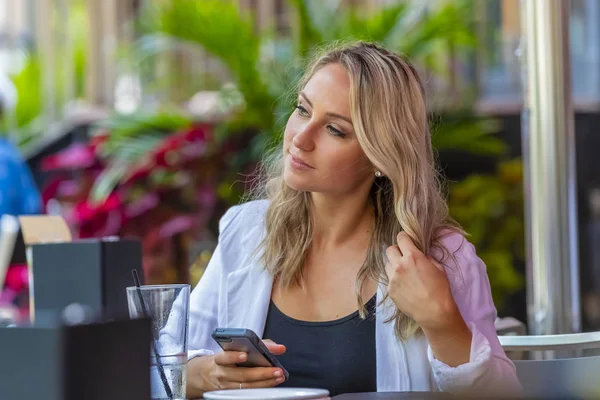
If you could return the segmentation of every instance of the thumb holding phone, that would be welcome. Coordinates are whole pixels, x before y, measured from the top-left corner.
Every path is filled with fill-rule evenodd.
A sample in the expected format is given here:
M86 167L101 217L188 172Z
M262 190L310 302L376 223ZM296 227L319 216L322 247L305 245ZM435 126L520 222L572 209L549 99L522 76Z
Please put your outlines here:
M224 351L212 356L197 357L189 361L187 369L187 390L188 396L201 396L204 392L223 389L258 388L274 387L284 382L285 378L281 368L273 367L240 367L236 365L248 361L248 354L240 351ZM263 340L264 344L273 355L279 355L284 354L286 350L285 346L275 343L270 340Z
M273 355L277 355L278 356L283 354L286 352L286 348L284 345L276 343L273 341L269 339L264 339L263 342L268 349Z

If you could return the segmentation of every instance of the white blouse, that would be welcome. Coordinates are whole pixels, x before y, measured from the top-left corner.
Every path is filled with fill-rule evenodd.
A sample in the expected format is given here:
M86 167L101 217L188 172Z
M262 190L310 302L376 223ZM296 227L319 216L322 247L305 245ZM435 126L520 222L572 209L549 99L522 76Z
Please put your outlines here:
M472 333L470 362L456 367L451 367L434 358L426 338L422 335L402 342L395 336L393 323L383 323L395 311L395 305L391 301L377 307L376 313L377 391L438 391L501 394L520 394L521 388L513 364L506 356L498 340L494 324L496 312L484 263L477 257L474 246L457 234L446 237L444 244L450 252L454 254L458 265L451 266L449 276L454 298L464 319ZM255 251L264 235L264 218L269 201L255 201L232 207L220 221L219 243L202 278L191 294L189 335L188 340L189 358L213 354L221 350L210 336L216 327L245 328L252 330L262 338L274 279L260 263L259 256ZM384 293L386 287L379 287L377 294L378 305Z

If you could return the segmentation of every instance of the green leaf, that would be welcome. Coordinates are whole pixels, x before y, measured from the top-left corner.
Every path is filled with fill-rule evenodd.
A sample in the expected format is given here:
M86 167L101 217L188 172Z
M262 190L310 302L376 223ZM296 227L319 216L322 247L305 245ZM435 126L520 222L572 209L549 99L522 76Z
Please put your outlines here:
M311 14L306 0L290 0L289 3L295 8L297 15L297 23L298 27L297 40L298 51L301 56L305 57L309 55L313 47L323 41L323 37L319 31Z
M172 113L160 113L150 114L139 113L132 115L125 115L115 114L108 118L100 121L94 125L94 134L103 134L108 131L109 132L108 141L102 146L102 152L104 156L116 156L120 150L125 150L132 146L146 146L146 148L156 145L157 141L172 133L190 126L192 120L181 115ZM148 143L143 142L147 139Z
M452 150L456 150L478 155L495 156L499 156L507 153L508 147L504 141L492 134L498 130L498 124L493 120L465 115L459 115L453 118L448 117L441 120L432 130L432 144L437 151Z
M100 203L106 199L112 192L135 168L143 159L155 149L164 138L165 134L154 133L150 133L146 130L138 137L116 136L118 137L109 136L109 142L104 144L102 153L107 159L108 166L97 178L90 193L90 199L96 203Z
M269 93L263 77L258 70L260 43L260 37L256 35L250 18L241 15L236 4L230 0L179 0L174 2L165 2L147 10L145 26L175 38L197 44L226 65L233 78L235 84L243 95L247 105L246 114L247 120L258 126L272 126L273 118L271 107L275 100Z
M96 180L90 192L89 199L95 204L102 203L113 191L126 173L129 167L129 163L122 161L117 161L108 166L105 170L102 171L100 175Z
M405 3L400 3L382 9L376 12L373 16L365 18L362 23L366 32L366 37L370 40L387 44L392 44L387 42L389 42L391 37L400 24L403 23L409 9L408 5ZM355 28L360 30L360 25Z

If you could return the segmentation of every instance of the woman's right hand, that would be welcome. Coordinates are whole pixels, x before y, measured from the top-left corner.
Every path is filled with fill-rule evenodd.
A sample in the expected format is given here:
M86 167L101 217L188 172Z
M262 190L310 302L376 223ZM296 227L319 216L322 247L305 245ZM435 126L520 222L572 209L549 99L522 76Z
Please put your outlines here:
M281 368L267 367L239 367L235 364L241 363L247 360L247 353L232 351L225 351L212 356L197 357L189 361L187 367L187 396L192 398L201 396L204 392L223 389L240 389L240 383L242 388L262 388L273 387L282 383L285 379ZM285 347L271 343L265 342L272 353L276 355L285 353Z

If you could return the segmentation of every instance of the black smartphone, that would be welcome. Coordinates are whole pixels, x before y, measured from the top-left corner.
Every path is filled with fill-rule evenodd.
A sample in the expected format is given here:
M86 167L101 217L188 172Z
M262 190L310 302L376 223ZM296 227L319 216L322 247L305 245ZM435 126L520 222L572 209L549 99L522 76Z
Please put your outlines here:
M236 365L243 367L276 367L282 370L286 380L290 377L288 372L268 349L262 341L252 330L235 328L217 328L212 334L213 338L224 351L236 351L248 353L248 359L244 362Z

